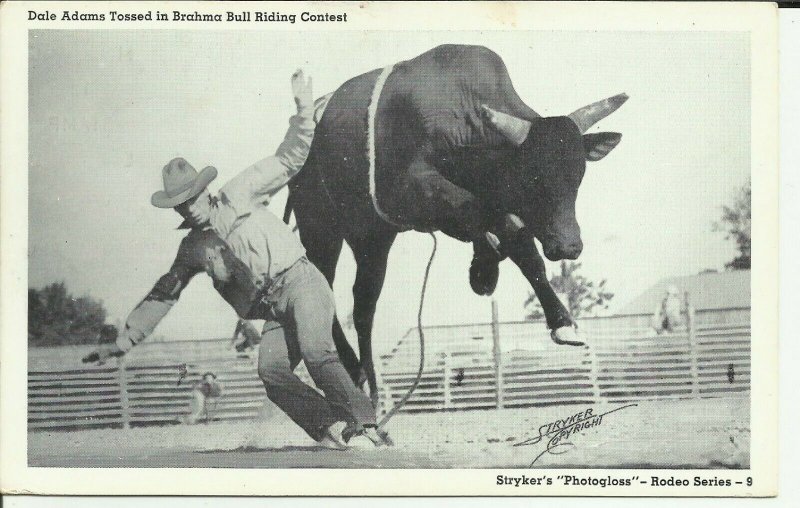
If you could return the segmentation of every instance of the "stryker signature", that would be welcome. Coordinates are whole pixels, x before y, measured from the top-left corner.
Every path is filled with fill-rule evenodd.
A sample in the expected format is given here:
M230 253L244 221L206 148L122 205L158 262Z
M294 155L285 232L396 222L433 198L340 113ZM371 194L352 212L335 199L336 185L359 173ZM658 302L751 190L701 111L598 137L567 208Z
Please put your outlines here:
M566 452L566 449L557 452L553 451L559 448L569 448L576 445L568 441L570 437L584 430L601 425L605 415L630 407L637 406L637 404L629 404L611 410L601 414L594 414L592 407L577 413L565 419L559 419L539 427L537 436L526 439L513 445L514 447L536 445L547 438L546 448L530 463L529 467L533 465L540 457L546 453L557 455Z

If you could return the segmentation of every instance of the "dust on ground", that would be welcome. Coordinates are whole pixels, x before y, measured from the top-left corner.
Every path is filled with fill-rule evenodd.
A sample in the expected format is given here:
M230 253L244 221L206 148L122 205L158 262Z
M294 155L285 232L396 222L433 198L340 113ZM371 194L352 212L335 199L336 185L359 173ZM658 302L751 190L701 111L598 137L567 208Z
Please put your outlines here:
M387 427L396 446L367 450L334 451L318 448L312 440L283 414L273 412L269 417L256 420L156 427L28 433L28 460L30 466L61 467L219 467L242 468L528 468L535 459L536 468L749 468L750 432L749 397L648 401L605 415L600 424L569 437L570 444L544 454L546 442L528 446L512 446L537 435L541 426L591 408L595 416L626 404L579 405L396 415Z

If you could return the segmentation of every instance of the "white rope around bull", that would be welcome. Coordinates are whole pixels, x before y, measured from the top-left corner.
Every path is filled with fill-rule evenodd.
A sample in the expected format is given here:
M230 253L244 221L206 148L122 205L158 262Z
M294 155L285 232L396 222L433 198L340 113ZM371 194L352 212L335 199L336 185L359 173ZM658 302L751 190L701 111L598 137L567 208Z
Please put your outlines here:
M398 223L391 218L380 208L376 194L376 133L375 123L380 96L383 88L389 76L393 71L394 65L389 65L382 70L375 83L368 107L367 129L368 141L369 175L369 192L374 209L380 218L390 224L403 230L413 229L410 226Z

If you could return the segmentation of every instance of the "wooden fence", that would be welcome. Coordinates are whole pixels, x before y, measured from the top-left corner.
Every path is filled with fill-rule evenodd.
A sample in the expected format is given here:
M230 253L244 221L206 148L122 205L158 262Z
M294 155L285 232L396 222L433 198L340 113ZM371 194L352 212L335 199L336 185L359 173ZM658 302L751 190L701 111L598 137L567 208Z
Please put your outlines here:
M430 354L420 384L402 411L415 412L522 407L526 406L725 396L750 391L750 328L748 323L713 323L659 336L645 328L614 328L605 321L583 326L589 347L555 346L540 323L495 323L495 329L485 332L499 337L501 345L523 337L534 348L503 351L501 347L464 349L450 348L447 353ZM255 357L228 355L210 356L183 363L161 360L154 354L134 356L118 365L53 370L35 367L28 372L28 424L30 429L69 429L178 423L189 410L192 386L207 370L215 373L224 390L212 414L215 420L256 418L266 403L265 391L256 373ZM378 370L382 412L403 397L417 374L412 357L405 362L384 362ZM182 364L188 373L179 386L177 382ZM466 343L477 328L462 329ZM303 368L300 376L311 382Z
M577 347L555 346L545 334L535 333L529 339L540 347L535 351L518 350L509 352L475 351L467 355L449 354L436 357L426 364L420 384L406 405L404 411L426 411L501 408L564 404L591 404L603 401L614 402L661 399L715 397L750 391L750 329L749 324L725 324L657 335L649 328L585 333L591 346ZM382 405L388 408L404 395L415 377L416 369L407 368L392 371L390 364L383 367L380 381Z
M230 420L257 417L266 403L265 390L256 373L255 357L229 358L204 358L199 362L186 363L147 361L120 362L118 367L87 367L73 370L51 371L29 371L28 376L28 424L30 429L65 429L178 423L188 414L192 388L206 371L214 372L223 388L222 396L211 404L211 417L215 420ZM178 385L179 374L184 365L188 373Z

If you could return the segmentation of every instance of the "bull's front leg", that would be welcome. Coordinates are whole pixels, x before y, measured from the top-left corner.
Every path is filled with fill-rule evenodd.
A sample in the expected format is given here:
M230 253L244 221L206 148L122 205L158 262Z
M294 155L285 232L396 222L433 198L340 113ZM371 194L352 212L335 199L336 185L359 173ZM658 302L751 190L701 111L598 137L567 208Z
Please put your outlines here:
M487 237L483 237L473 241L473 258L471 262L469 271L470 283L473 292L481 296L487 296L493 294L497 284L499 275L499 264L505 257L499 252L496 237L487 235Z
M532 286L543 307L548 327L551 331L551 336L557 344L582 345L576 338L574 320L558 298L547 280L544 262L538 252L533 237L519 220L508 214L504 215L486 208L473 194L447 180L430 165L423 161L416 161L411 167L412 183L411 188L416 191L411 202L415 203L416 223L432 229L439 229L450 236L463 241L471 241L477 248L483 248L482 242L487 242L486 232L492 231L500 241L500 252L491 263L497 263L506 254L515 262ZM483 252L484 260L492 255L488 252Z
M496 229L496 233L500 241L500 250L512 260L519 268L531 285L543 308L547 325L551 332L551 338L558 344L580 346L585 344L578 340L575 332L576 324L570 313L558 297L547 279L544 261L539 253L533 236L515 216L505 215Z

